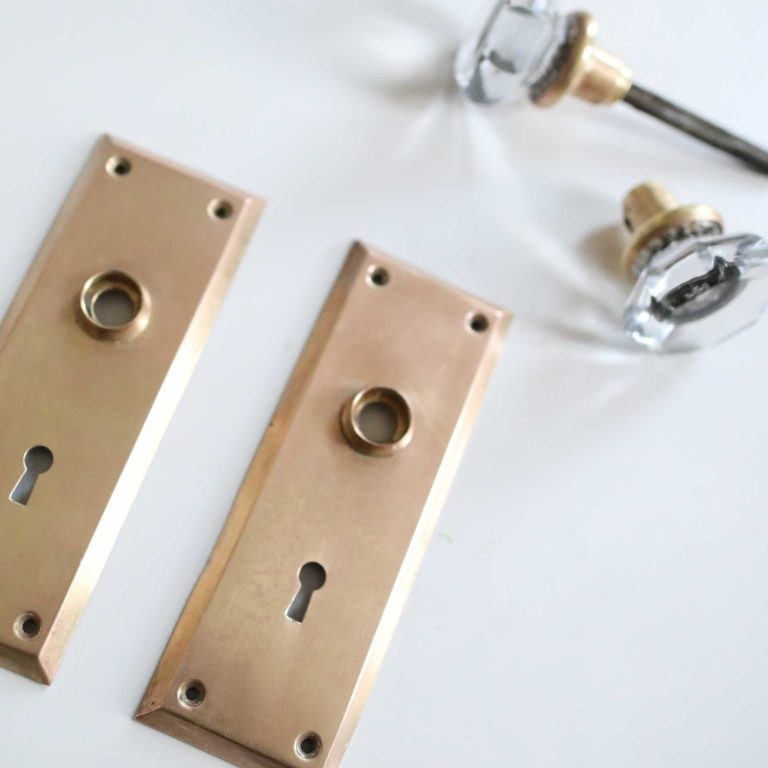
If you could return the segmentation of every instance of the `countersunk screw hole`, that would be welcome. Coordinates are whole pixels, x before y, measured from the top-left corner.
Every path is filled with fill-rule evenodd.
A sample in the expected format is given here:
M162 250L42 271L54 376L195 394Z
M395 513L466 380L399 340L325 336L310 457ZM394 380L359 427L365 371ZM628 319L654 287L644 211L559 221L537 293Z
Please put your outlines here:
M384 267L370 267L367 274L368 283L376 287L382 287L388 284L390 280L390 274Z
M206 697L206 689L202 682L198 680L192 680L181 685L178 694L178 698L181 704L186 707L193 708L199 707L204 701Z
M35 612L26 612L18 617L14 624L14 631L19 638L26 640L31 640L38 636L41 630L42 625L40 617Z
M107 172L116 177L122 177L128 175L132 168L132 164L126 157L114 156L107 161L106 168Z
M221 199L216 199L211 202L208 207L208 212L210 217L215 219L222 220L229 219L232 215L234 210L232 204L225 200Z
M469 316L468 323L469 329L475 333L483 333L487 331L490 324L488 318L484 315L480 313L475 313Z
M301 735L296 739L295 748L297 754L301 759L308 760L316 758L322 752L322 742L320 736L316 733L312 732L308 732Z

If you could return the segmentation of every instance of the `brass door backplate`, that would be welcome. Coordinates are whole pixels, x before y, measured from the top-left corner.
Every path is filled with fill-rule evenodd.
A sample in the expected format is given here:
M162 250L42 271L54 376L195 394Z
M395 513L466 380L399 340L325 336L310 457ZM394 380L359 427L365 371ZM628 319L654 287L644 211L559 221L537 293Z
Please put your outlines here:
M0 665L43 683L50 683L168 421L188 379L231 278L258 219L263 203L247 195L188 172L107 137L98 143L62 209L0 327L0 524Z
M356 244L343 268L250 468L213 554L190 598L137 713L139 720L243 767L337 766L354 730L453 477L508 326L507 312L438 282L365 245Z

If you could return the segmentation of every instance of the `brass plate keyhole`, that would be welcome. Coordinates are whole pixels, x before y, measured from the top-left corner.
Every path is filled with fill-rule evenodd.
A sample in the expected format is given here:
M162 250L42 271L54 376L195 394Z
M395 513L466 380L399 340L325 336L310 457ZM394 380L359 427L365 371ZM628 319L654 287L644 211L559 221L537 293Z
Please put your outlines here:
M23 459L24 471L11 492L10 499L21 506L28 503L40 475L50 470L53 464L53 454L47 447L39 445L26 450Z
M326 572L321 564L314 562L304 564L298 574L300 586L296 594L286 612L286 617L294 622L301 623L305 619L313 593L324 586L326 579Z

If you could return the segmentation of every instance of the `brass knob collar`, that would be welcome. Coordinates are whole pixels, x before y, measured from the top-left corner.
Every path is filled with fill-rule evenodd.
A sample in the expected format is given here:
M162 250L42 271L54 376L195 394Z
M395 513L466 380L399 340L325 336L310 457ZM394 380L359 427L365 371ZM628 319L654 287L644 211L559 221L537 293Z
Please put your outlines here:
M647 182L636 187L627 194L623 203L625 224L632 236L621 257L624 268L631 274L639 274L653 255L674 242L696 235L720 234L723 230L723 220L718 211L707 205L680 205L676 198L662 184Z
M631 70L619 59L594 44L599 25L590 14L580 12L568 15L565 39L547 71L531 89L530 94L535 104L542 107L552 106L568 94L594 104L612 104L623 99L631 87L633 78Z

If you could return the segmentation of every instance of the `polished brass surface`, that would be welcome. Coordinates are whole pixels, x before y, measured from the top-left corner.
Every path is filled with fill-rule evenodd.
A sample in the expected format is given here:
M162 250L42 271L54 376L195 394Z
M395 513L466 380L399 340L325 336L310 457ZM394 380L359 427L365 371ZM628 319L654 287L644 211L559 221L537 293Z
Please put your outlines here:
M543 90L534 94L533 99L538 106L549 107L559 102L565 95L569 94L593 104L608 105L622 100L632 86L633 75L630 69L619 59L595 45L595 41L598 31L598 24L592 16L586 13L576 13L571 16L574 27L574 35L565 58L559 64L554 76Z
M219 541L181 617L137 713L137 719L245 768L332 767L339 764L367 698L464 448L507 328L509 314L422 274L368 246L357 244L352 250L303 353L240 490ZM360 410L369 405L391 410L388 437L361 451L353 421L366 440ZM398 450L378 451L385 444L398 445Z
M721 215L712 207L705 205L689 205L681 206L675 196L661 184L654 182L646 182L632 189L626 196L623 203L624 218L625 224L632 236L621 257L624 268L631 274L637 271L638 263L645 260L644 253L653 242L669 234L691 232L694 228L702 226L712 226L722 230L723 221Z
M117 271L110 271L91 277L84 285L80 295L78 319L85 330L96 338L127 341L137 337L149 324L151 301L146 289L127 274ZM132 310L124 322L107 322L98 312L99 302L111 293L117 293L132 305Z
M0 465L0 665L43 683L51 682L146 469L194 365L231 278L260 213L261 201L190 173L111 138L100 140L62 209L0 327L0 422L3 426ZM207 215L209 201L221 198L232 207L226 221Z
M633 233L658 216L680 207L679 201L666 187L656 182L647 182L637 186L628 192L623 201L624 220L629 231Z
M341 413L341 423L344 434L351 446L361 453L376 456L390 456L409 445L413 436L412 415L408 402L398 393L385 387L374 387L362 390L346 402ZM367 433L362 420L366 410L372 407L377 407L389 414L392 425L389 435L377 436Z

